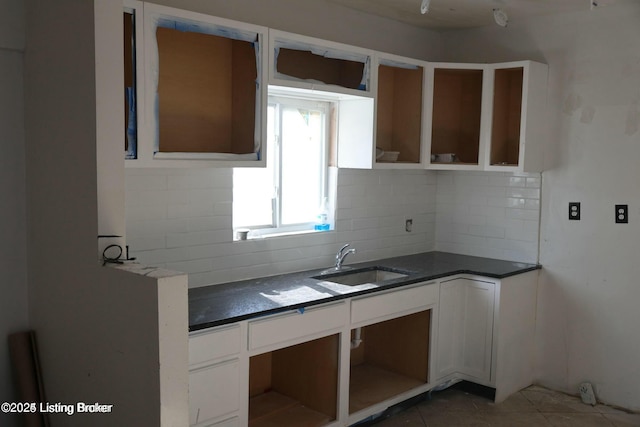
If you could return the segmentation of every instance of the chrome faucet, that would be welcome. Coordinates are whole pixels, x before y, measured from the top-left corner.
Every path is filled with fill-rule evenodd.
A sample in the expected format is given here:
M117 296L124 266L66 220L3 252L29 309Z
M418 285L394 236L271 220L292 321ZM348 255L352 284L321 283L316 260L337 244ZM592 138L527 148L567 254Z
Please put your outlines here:
M350 244L346 244L338 250L336 254L335 261L335 270L340 270L344 261L344 260L348 255L352 253L356 253L356 249L354 248L350 249L346 251L344 250L350 246Z

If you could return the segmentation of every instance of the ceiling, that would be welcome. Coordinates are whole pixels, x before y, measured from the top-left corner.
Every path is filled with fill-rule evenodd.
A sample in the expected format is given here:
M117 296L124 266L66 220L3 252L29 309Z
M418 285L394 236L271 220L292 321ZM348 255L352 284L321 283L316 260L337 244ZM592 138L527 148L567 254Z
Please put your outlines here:
M353 9L403 22L412 25L436 30L470 28L495 24L492 12L494 8L499 8L507 13L511 22L534 16L548 15L591 10L592 1L598 4L595 9L625 0L431 0L429 12L423 16L420 12L422 0L327 0L333 3L339 4Z

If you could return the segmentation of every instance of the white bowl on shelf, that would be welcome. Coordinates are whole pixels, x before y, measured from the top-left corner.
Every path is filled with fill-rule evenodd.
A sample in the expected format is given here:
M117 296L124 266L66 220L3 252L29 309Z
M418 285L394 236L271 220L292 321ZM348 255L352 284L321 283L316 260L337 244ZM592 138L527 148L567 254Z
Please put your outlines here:
M399 154L399 152L395 151L384 151L382 155L378 157L377 158L378 161L383 162L396 162L398 158Z

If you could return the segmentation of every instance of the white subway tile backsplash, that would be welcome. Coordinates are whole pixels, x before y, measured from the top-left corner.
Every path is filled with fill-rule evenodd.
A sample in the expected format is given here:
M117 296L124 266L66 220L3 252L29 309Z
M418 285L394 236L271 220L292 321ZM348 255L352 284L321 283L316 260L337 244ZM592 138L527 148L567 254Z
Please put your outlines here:
M167 218L182 218L199 217L214 216L214 203L194 203L192 204L183 204L171 205L167 206Z
M359 251L348 259L351 263L436 249L466 254L533 262L537 261L537 236L539 225L539 175L474 172L380 170L356 170L340 169L337 173L336 220L334 232L297 235L237 242L232 242L232 169L173 170L127 170L126 201L127 233L131 254L147 265L161 265L189 273L191 287L330 266L336 250L344 243L350 243ZM404 225L406 218L414 219L412 233L405 232Z
M142 250L140 251L166 248L166 239L164 235L155 235L153 236L132 236L127 239L127 243L130 247L130 249L135 248L135 250Z
M128 174L125 183L125 187L126 191L145 190L145 191L156 190L168 190L167 177L162 175L154 174L132 175Z
M541 178L539 177L527 177L526 180L526 187L535 188L541 188Z
M166 219L142 221L129 221L127 224L127 236L154 236L164 235L167 233L176 233L187 232L189 228L187 219L178 218L180 219Z
M525 262L537 262L540 196L540 174L512 174L504 172L438 172L436 202L436 249L471 255L492 257Z
M148 221L167 219L167 211L166 207L162 207L136 206L132 206L126 205L125 211L125 215L126 223L129 224L133 222Z
M531 199L540 199L540 190L535 188L509 188L507 191L507 197Z
M182 231L196 231L219 230L232 230L232 215L213 215L215 216L210 216L189 218L186 220L187 224L187 230Z

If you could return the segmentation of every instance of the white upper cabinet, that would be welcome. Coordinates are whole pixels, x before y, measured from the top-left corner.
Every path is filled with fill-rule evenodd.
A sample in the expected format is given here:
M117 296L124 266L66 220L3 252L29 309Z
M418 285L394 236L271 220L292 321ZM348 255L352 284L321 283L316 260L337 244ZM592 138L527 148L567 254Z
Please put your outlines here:
M353 120L360 124L359 136L369 131L371 138L355 138L341 133L338 142L338 163L340 167L372 169L424 169L427 156L425 149L427 136L425 132L426 109L425 104L426 96L427 62L384 53L374 53L372 66L371 80L374 114L357 103L345 107L350 111L349 115L340 114L339 128L346 126L353 127Z
M132 0L125 0L123 33L124 37L124 101L125 128L123 134L126 163L128 167L211 167L264 166L266 162L266 117L269 91L290 96L333 102L330 128L331 152L337 154L336 166L347 168L482 170L518 172L540 172L543 167L544 148L547 143L545 118L547 65L529 61L489 64L432 63L178 9Z
M144 3L143 31L138 30L137 49L144 47L144 64L143 84L138 82L138 95L144 114L138 122L136 159L128 161L133 167L208 166L264 166L266 110L266 73L265 69L267 28L261 27L153 4Z
M428 136L428 153L427 166L432 169L451 169L478 170L482 169L483 158L481 154L485 148L486 142L484 136L488 133L489 104L486 89L489 84L489 73L485 64L429 63L429 78L427 87L428 97L427 105L428 111L425 125Z
M484 164L486 170L530 172L538 172L543 170L543 158L545 145L547 144L546 125L544 116L545 112L547 87L547 65L530 61L522 61L491 65L488 70L492 75L490 92L492 96L491 109L491 130L488 140L488 148L484 153Z
M420 61L388 54L379 54L375 56L374 69L375 105L376 115L375 138L375 168L424 168L426 158L425 145L426 136L424 124L426 119L425 101L427 92L426 88L427 62Z
M454 170L494 170L516 172L542 172L543 153L546 142L544 116L546 101L547 65L529 61L499 64L430 64L427 105L429 109L426 122L427 131L430 136L428 168Z

